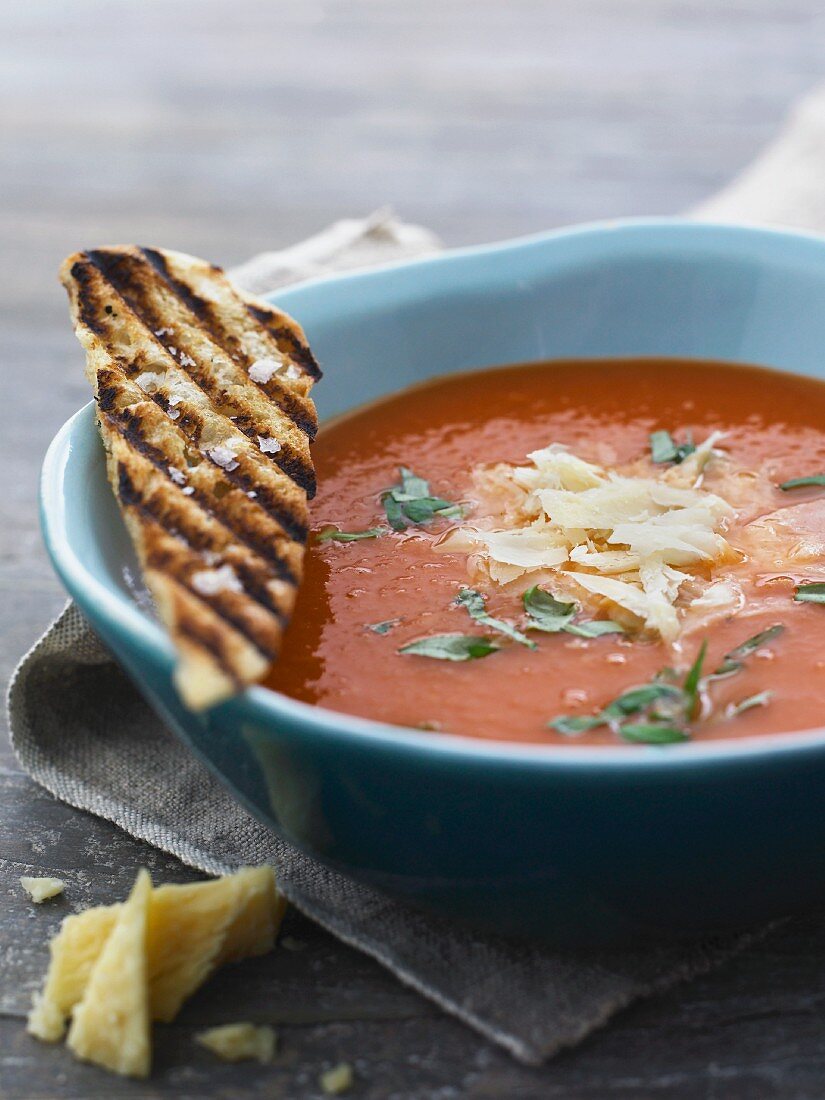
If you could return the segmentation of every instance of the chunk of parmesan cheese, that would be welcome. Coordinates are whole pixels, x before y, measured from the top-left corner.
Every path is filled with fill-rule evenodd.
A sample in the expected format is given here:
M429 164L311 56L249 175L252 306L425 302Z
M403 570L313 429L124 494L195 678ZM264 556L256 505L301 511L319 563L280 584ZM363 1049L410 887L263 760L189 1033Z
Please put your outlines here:
M195 1041L225 1061L234 1062L245 1060L256 1060L262 1064L269 1064L274 1057L277 1041L276 1032L270 1027L243 1022L215 1027L196 1034Z
M81 1001L75 1008L66 1043L78 1057L125 1076L147 1077L150 1069L151 1053L148 975L145 945L151 889L151 881L147 871L141 869L128 900L122 906L111 932L93 968Z
M343 1062L322 1073L319 1079L319 1083L323 1092L328 1095L340 1095L350 1090L355 1082L352 1067L349 1063Z
M272 867L243 868L235 874L207 882L163 886L150 891L144 936L140 942L147 984L149 1018L168 1022L175 1018L183 1002L221 965L271 951L287 904L277 892ZM36 996L28 1021L28 1032L45 1041L57 1042L63 1035L68 1017L78 1012L80 1003L88 1002L92 980L129 903L92 908L66 918L50 946L51 960L42 992ZM85 1028L81 1028L81 1045L88 1049L91 1021L100 1019L88 1007ZM95 995L106 1005L106 996L98 989ZM126 947L121 947L127 965Z
M52 877L39 877L21 876L20 881L21 885L34 903L38 904L62 894L65 887L63 880Z

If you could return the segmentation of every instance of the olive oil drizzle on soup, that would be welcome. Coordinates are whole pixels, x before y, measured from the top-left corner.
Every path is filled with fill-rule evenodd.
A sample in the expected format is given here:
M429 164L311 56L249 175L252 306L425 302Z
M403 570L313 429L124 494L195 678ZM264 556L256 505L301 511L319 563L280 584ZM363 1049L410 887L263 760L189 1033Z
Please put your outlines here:
M825 463L825 383L755 367L677 360L557 362L506 367L436 379L344 416L322 428L313 450L318 476L305 578L294 617L267 686L302 701L400 726L533 743L612 745L737 737L812 728L825 723L825 588ZM561 529L555 508L605 498L605 529ZM504 559L529 542L544 566L502 565L483 540L491 530L506 534ZM633 587L650 606L624 607L601 590L627 594ZM639 526L637 499L655 513L652 524Z

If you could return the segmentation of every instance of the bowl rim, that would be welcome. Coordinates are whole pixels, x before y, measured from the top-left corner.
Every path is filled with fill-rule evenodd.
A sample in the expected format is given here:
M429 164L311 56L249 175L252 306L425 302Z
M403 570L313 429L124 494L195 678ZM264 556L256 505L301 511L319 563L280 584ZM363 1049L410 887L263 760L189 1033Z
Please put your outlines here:
M734 765L740 761L825 750L825 727L663 746L620 745L604 746L523 743L476 737L466 734L424 732L298 701L260 685L255 685L216 708L223 724L254 721L265 728L283 720L323 741L347 740L362 749L381 746L409 754L456 758L466 765L470 763L589 770L603 766L609 769L680 770L705 763ZM77 463L101 458L102 446L94 422L94 401L90 401L64 423L52 440L43 463L40 482L40 514L44 543L55 569L72 597L94 609L94 616L143 659L150 655L170 676L176 659L172 643L162 626L124 592L113 592L85 563L68 532L67 515L76 506L62 487ZM483 259L491 255L570 243L574 249L590 246L605 234L657 239L677 235L676 245L692 238L724 244L728 239L749 246L751 257L788 246L814 247L825 264L825 237L810 233L758 226L695 222L673 218L632 218L589 223L492 244L460 249L358 271L316 278L266 296L284 307L322 285L378 285L384 293L386 274L400 273L404 279L432 267L449 268L459 261Z

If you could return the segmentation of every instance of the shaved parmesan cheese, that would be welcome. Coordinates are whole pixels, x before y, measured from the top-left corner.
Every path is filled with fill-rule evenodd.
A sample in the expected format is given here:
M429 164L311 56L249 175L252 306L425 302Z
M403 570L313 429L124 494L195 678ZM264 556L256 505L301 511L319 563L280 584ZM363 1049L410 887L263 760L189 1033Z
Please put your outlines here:
M593 610L600 610L606 600L640 621L636 624L672 643L679 636L681 625L677 601L684 583L692 577L684 569L706 568L736 556L723 534L737 513L724 498L694 484L714 454L715 434L698 447L686 478L684 462L680 481L675 484L671 469L637 475L588 463L556 444L529 454L530 466L497 466L478 477L483 494L499 504L506 526L492 531L467 526L456 529L438 544L440 550L470 554L472 566L501 585L528 577L535 583L538 574L554 571L567 591L571 583L589 593Z

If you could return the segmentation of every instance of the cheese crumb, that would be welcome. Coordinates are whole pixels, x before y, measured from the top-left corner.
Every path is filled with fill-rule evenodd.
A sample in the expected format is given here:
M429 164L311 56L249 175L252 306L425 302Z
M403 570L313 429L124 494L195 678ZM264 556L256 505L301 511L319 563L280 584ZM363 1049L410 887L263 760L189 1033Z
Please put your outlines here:
M271 1063L276 1050L277 1040L276 1032L269 1026L256 1026L251 1023L244 1022L219 1026L196 1034L195 1041L215 1054L224 1061L235 1062L245 1060L256 1060L262 1064Z
M242 592L243 587L235 572L230 565L226 564L218 568L195 572L191 578L191 582L196 591L205 596L215 595L223 591Z
M340 1095L351 1089L354 1082L353 1070L349 1063L343 1062L321 1074L319 1081L321 1089L328 1095Z
M251 364L248 371L250 379L255 382L261 384L265 384L269 382L274 375L283 369L284 364L275 358L269 357L265 357L256 360Z
M186 485L186 475L180 470L170 465L167 469L170 477L172 481L181 486Z
M193 367L197 364L194 359L184 352L181 352L179 359L180 365L184 367Z
M52 877L40 877L20 876L20 884L29 895L32 901L37 904L62 894L65 888L65 883L60 879Z
M263 453L277 453L282 449L282 445L278 440L273 437L267 437L258 435L258 441L260 449Z

